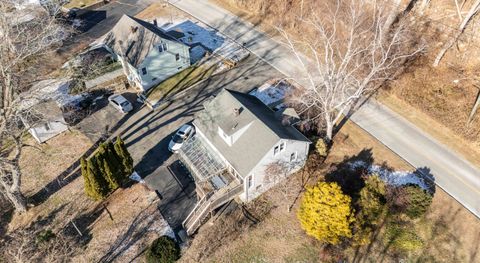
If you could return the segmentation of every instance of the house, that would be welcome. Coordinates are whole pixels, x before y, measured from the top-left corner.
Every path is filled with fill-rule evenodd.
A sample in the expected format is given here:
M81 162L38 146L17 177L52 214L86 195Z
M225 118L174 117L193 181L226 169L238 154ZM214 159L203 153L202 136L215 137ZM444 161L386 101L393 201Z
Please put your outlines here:
M51 101L42 102L35 105L28 109L22 117L22 121L25 127L29 128L29 132L35 139L39 143L43 143L52 138L60 134L69 129L68 125L64 118L63 112L60 108L55 101Z
M101 45L105 46L123 66L124 72L130 82L140 90L145 91L158 84L164 80L190 66L190 61L189 46L178 41L158 27L154 25L131 16L123 15L110 32L106 34L102 40Z
M271 167L280 166L285 170L281 176L286 176L300 169L306 163L310 141L291 125L292 113L287 116L281 113L290 111L275 112L256 97L251 95L231 90L224 89L216 97L204 103L204 110L197 115L193 123L196 129L196 134L184 143L179 152L180 159L191 173L195 181L197 193L200 199L196 207L183 223L188 234L192 234L201 224L207 214L232 199L238 197L245 202L251 201L274 185L277 180L272 180L272 176L279 176L270 173Z

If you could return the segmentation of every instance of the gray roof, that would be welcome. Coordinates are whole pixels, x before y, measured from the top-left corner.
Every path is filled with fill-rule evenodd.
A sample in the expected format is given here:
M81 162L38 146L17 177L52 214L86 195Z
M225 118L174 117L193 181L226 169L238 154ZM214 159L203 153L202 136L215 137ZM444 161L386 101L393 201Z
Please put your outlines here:
M275 116L276 113L254 96L230 90L224 89L213 99L204 104L205 109L199 113L193 123L197 128L236 170L241 176L245 177L260 161L281 139L302 141L311 143L306 137L293 127L288 125L284 125ZM238 131L243 132L239 138L230 146L219 136L218 131L219 126L227 135L232 135Z
M117 54L120 55L125 56L130 64L135 67L142 63L145 58L149 53L151 49L155 48L155 45L158 45L162 38L184 45L163 31L163 30L152 24L128 15L123 15L116 25L112 28L110 32L105 35L103 42Z

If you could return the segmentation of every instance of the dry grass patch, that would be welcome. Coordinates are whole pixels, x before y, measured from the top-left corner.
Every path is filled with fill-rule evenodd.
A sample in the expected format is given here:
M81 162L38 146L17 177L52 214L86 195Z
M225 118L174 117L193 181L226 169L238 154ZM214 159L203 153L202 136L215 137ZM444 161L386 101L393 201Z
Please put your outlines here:
M63 172L84 153L89 149L92 144L88 138L79 132L75 131L70 132L66 131L43 144L38 144L32 137L26 142L29 146L23 148L20 163L21 170L23 174L22 186L22 190L27 196L33 194L59 175Z
M175 17L179 15L180 14L179 10L175 8L170 5L162 3L154 3L135 15L135 17L144 20L150 20L154 19L158 17L168 17L171 15Z
M18 230L34 225L37 230L48 229L55 233L62 233L76 240L74 243L79 252L71 261L75 262L122 262L134 260L141 260L143 251L150 243L154 239L163 234L172 234L170 228L159 212L156 203L158 199L155 194L140 184L118 189L103 201L91 201L84 193L83 177L79 176L69 183L54 191L48 193L46 199L22 214L15 214L8 225L7 234L14 233ZM41 145L33 144L24 148L21 161L21 169L24 174L23 183L23 188L30 196L41 189L74 163L91 147L91 142L83 135L77 132L66 132ZM77 226L82 235L74 228L73 223Z
M390 84L391 88L387 91L380 92L378 99L383 103L450 148L463 155L466 159L480 167L480 113L473 119L472 123L467 124L470 111L479 90L473 86L471 81L465 78L465 74L469 75L473 74L461 70L443 66L433 68L427 65L415 65L415 69L404 74L397 80Z

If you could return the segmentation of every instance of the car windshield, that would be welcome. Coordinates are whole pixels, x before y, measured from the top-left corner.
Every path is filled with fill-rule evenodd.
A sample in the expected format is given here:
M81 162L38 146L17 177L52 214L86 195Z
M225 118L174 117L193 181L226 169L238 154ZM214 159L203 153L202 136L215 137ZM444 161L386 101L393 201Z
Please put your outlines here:
M121 106L124 107L129 105L129 102L127 101L125 101L121 103Z
M184 139L183 141L183 138L178 135L174 135L172 139L175 143L183 143Z

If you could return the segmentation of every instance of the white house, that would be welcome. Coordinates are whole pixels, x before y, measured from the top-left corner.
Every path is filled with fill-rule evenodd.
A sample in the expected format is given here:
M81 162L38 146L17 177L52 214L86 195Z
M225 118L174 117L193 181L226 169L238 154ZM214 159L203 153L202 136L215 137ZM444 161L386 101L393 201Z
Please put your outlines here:
M190 60L189 47L168 35L161 29L154 25L131 16L123 15L111 31L104 36L101 42L122 64L125 73L129 81L142 91L145 91L190 66Z
M286 176L298 170L304 165L307 158L310 142L307 138L291 125L291 116L284 115L284 111L275 112L256 97L245 93L224 89L213 99L204 103L204 110L197 115L193 123L196 129L196 134L184 143L179 153L180 158L193 175L200 200L197 206L184 223L187 233L191 234L197 229L208 212L212 211L233 198L237 196L244 202L250 201L273 186L278 180L272 180L271 177ZM280 166L283 171L280 175L271 173L273 166Z

